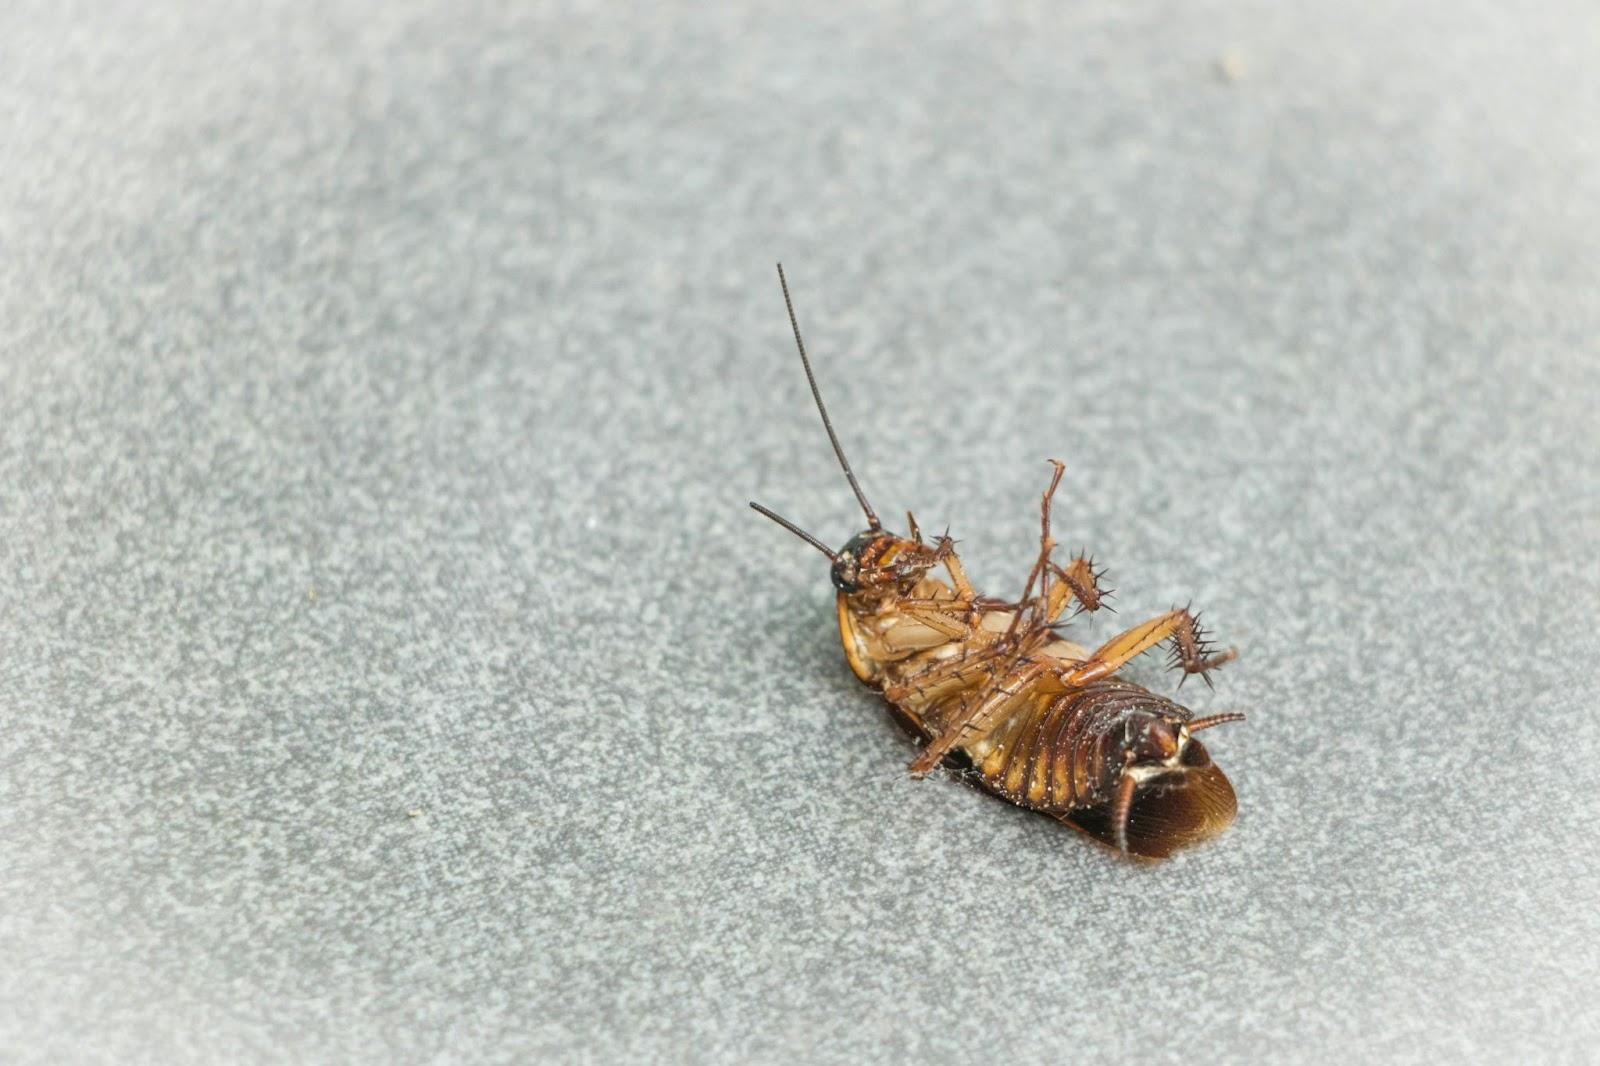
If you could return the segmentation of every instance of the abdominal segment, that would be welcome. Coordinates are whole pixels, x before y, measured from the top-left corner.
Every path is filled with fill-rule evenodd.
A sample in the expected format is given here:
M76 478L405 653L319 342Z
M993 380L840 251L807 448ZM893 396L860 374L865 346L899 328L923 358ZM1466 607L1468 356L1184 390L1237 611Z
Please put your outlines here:
M1121 770L1121 740L1130 719L1142 716L1187 713L1178 705L1129 682L1107 680L1063 692L1041 685L1040 690L1019 701L1010 714L990 731L960 747L986 789L1027 808L1058 814L1109 802ZM925 728L936 732L960 706L963 694L951 694L928 708L922 719Z
M968 764L971 782L1015 804L1053 816L1113 847L1117 846L1110 805L1121 774L1123 742L1130 728L1146 717L1190 719L1189 710L1132 682L1110 679L1062 692L1045 684L1016 703L1010 714L981 736L957 746L955 762ZM1188 742L1185 773L1143 783L1135 794L1126 829L1127 850L1134 855L1156 859L1220 833L1233 821L1237 803L1231 784L1196 739ZM930 689L925 700L912 697L896 702L901 721L908 729L925 737L936 735L961 712L977 682L967 686L946 685Z

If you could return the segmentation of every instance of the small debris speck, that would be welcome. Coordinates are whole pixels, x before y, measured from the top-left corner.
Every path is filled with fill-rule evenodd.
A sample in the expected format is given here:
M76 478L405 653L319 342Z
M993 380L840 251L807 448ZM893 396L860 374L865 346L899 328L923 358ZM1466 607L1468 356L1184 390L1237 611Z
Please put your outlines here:
M413 819L419 818L423 813L421 809L412 809L407 811L407 817Z
M1243 58L1239 52L1230 50L1218 58L1215 67L1216 74L1219 80L1226 84L1234 84L1242 80L1245 73L1245 66Z

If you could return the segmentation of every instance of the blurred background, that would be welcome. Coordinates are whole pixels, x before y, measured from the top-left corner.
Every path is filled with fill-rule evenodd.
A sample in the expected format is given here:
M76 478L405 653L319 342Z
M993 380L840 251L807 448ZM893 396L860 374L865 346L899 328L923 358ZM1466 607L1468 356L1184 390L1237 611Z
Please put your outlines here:
M20 3L0 10L0 945L0 1058L18 1062L1119 1060L1585 1061L1600 1034L1596 726L1600 517L1600 11L1590 2L1276 2L846 5ZM1192 706L1250 715L1209 745L1240 793L1240 820L1223 838L1156 868L1131 867L1059 826L940 778L910 782L911 745L843 664L822 561L744 506L754 496L837 544L858 524L795 360L772 263L782 259L838 430L878 510L952 530L980 587L1014 594L1029 566L1047 457L1067 462L1056 535L1109 564L1124 625L1191 598L1240 656ZM1130 676L1170 692L1155 656Z

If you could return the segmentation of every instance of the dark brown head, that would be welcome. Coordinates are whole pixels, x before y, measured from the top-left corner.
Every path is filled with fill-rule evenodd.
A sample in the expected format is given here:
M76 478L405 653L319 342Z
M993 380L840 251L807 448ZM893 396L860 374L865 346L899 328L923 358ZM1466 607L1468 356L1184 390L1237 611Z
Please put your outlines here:
M860 532L834 554L830 578L837 589L847 594L884 591L907 591L941 560L947 551L943 544L930 546L921 541L900 537L880 528Z

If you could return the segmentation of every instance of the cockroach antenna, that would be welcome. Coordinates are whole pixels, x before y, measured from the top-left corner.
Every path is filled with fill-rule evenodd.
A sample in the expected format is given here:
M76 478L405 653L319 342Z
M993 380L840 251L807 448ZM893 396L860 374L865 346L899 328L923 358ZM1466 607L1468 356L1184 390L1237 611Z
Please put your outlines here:
M786 306L809 385L833 448L850 485L864 512L871 530L876 531L882 528L880 521L868 502L846 457L830 419L818 387L812 366L806 352L782 266L779 262L777 269Z
M836 553L828 547L816 537L770 509L754 501L750 501L750 506L759 513L770 519L816 548L831 560L836 560Z

